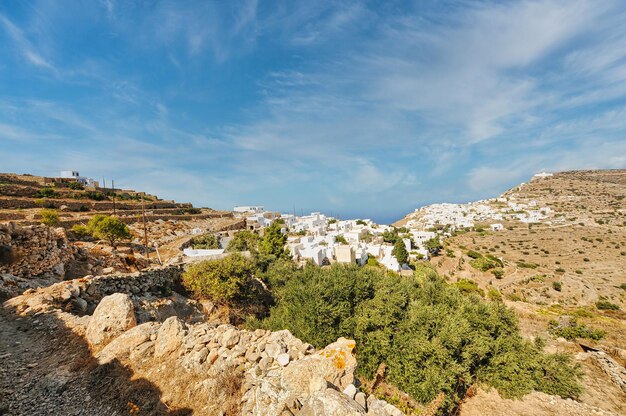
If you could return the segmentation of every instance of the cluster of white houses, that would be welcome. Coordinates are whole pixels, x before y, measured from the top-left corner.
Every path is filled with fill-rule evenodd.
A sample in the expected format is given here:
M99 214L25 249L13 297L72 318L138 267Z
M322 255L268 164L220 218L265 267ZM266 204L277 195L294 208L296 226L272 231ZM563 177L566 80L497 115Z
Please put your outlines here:
M383 232L392 230L391 226L377 224L370 220L338 220L315 211L309 215L303 216L266 212L262 206L237 206L234 211L245 217L248 229L261 229L268 226L279 217L284 223L284 232L288 233L287 248L294 259L300 261L311 261L318 265L329 264L335 262L365 265L372 258L392 271L400 271L403 267L392 254L393 246L383 242ZM426 241L436 236L434 232L412 230L404 235L403 241L409 254L409 258L428 258L428 250L423 246Z
M496 231L502 229L501 221L513 220L525 223L543 223L552 212L549 207L539 207L535 200L528 203L518 203L513 200L502 198L498 198L494 200L481 201L464 204L452 204L446 203L429 205L415 210L414 218L409 220L406 226L410 228L431 229L440 226L448 226L454 229L471 228L477 224L497 222L490 227Z

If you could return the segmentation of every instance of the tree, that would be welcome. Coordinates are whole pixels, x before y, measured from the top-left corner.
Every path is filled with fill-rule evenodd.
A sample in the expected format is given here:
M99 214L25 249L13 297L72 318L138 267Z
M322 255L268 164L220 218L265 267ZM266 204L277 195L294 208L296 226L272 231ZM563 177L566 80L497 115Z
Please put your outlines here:
M39 211L39 216L40 214L41 218L40 222L48 226L54 226L58 224L59 222L59 216L57 212L53 210L49 209L43 209Z
M440 240L438 236L437 236L430 239L425 242L425 247L429 252L432 256L437 256L443 247Z
M251 231L245 230L237 233L233 237L228 244L226 251L231 252L238 252L245 251L256 252L259 242L259 236Z
M282 257L286 257L287 253L284 246L285 246L287 239L287 235L282 232L283 223L280 221L274 221L271 225L265 228L263 236L258 245L258 251L261 256L277 259Z
M91 224L95 217L91 219L87 229L93 229L92 234L95 238L108 240L111 246L116 247L116 242L120 240L129 239L132 237L130 230L126 224L116 217L108 216L103 216L93 224Z
M185 287L190 290L198 297L203 298L207 298L219 303L229 303L235 299L245 297L248 291L254 271L254 265L251 260L237 253L231 255L222 259L204 261L189 266L182 276Z
M399 264L401 265L406 264L408 260L409 254L406 249L404 242L402 239L398 239L394 245L392 252L392 255L397 259Z
M395 244L396 242L399 238L398 234L397 229L393 228L395 229L384 231L383 234L383 241L387 243Z
M340 244L347 245L348 243L348 242L345 238L345 237L341 235L337 235L335 238L335 242Z

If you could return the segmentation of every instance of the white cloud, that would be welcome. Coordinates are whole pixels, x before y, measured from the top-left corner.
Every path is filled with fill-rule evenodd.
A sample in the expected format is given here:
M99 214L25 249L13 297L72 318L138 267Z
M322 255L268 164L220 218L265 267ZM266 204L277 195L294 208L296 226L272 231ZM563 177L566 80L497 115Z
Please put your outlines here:
M9 36L13 41L15 45L24 58L31 64L44 69L55 70L54 66L40 54L29 40L21 29L14 24L7 18L0 13L0 22Z

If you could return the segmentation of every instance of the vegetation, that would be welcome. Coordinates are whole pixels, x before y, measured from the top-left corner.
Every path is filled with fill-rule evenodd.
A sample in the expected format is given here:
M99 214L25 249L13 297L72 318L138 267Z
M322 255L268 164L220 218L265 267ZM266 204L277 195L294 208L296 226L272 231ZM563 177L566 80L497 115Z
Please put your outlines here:
M348 242L345 238L345 237L341 235L337 235L335 238L335 242L346 245L348 244Z
M619 310L620 308L618 305L605 300L599 300L596 304L596 308L600 310Z
M500 278L504 275L502 269L504 265L502 261L494 256L490 254L484 256L480 253L472 250L467 251L467 255L473 259L469 262L472 267L476 269L480 270L484 272L491 270L497 270L499 271L492 272L496 278Z
M392 252L392 254L397 260L400 265L406 264L408 262L409 254L402 239L398 239L394 245Z
M430 239L425 242L424 245L431 255L435 256L439 255L440 251L444 248L438 236Z
M227 247L226 251L231 252L235 252L248 251L256 253L259 240L259 236L251 231L246 230L236 233L230 241Z
M131 239L132 235L128 226L117 217L109 216L99 214L92 217L87 226L87 230L94 238L107 240L111 246L116 247L116 243L121 240Z
M449 412L462 398L473 383L484 383L494 386L506 397L518 397L533 390L574 398L582 392L578 383L581 372L567 355L544 354L539 347L523 339L519 334L515 315L500 302L486 302L477 296L478 288L469 281L451 285L445 283L429 266L420 264L413 277L407 278L378 268L336 264L324 269L310 265L300 269L289 266L289 262L274 262L262 276L275 295L276 303L265 320L253 322L259 326L273 330L288 329L296 336L321 348L341 336L355 339L358 345L359 375L370 379L382 362L387 365L387 380L422 403L427 403L443 392L446 398L442 409Z
M606 332L602 330L589 328L582 324L578 324L577 320L574 318L567 324L559 324L556 320L551 320L548 324L548 332L556 337L562 337L568 340L574 340L578 338L588 339L597 341L602 339L606 334Z
M275 221L269 226L265 228L263 236L258 244L258 252L256 255L257 264L261 270L266 270L269 265L279 259L289 259L289 254L285 247L287 239L287 235L282 233L283 222L279 220Z
M45 188L38 189L35 194L35 198L55 198L59 196L59 195L53 188L49 187L45 187Z
M38 212L41 217L41 218L40 222L45 225L50 226L54 226L58 224L59 222L59 217L58 213L54 210L50 209L42 209Z
M562 283L558 281L553 281L552 284L553 289L560 292L562 289Z
M231 255L222 259L204 261L190 265L182 275L184 286L198 297L210 299L216 302L229 303L235 299L244 297L249 291L249 287L255 267L253 261L237 253Z
M68 188L74 190L84 190L84 187L82 183L75 181L77 182L72 182L68 183Z
M207 233L200 236L192 238L190 242L193 249L219 249L219 238L212 233Z

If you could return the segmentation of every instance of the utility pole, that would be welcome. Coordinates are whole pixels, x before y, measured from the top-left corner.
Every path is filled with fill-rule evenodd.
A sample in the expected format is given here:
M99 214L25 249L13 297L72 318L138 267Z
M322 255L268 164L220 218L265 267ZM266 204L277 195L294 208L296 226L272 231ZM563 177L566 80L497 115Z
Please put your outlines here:
M102 179L103 180L102 184L102 188L106 189L106 183L104 175Z
M148 239L147 230L145 212L144 199L142 194L141 198L142 216L144 232L144 239L145 253L147 258L149 259L151 257L149 256Z
M114 180L112 180L112 184L113 198L113 214L115 217L116 213L116 198L115 189Z

